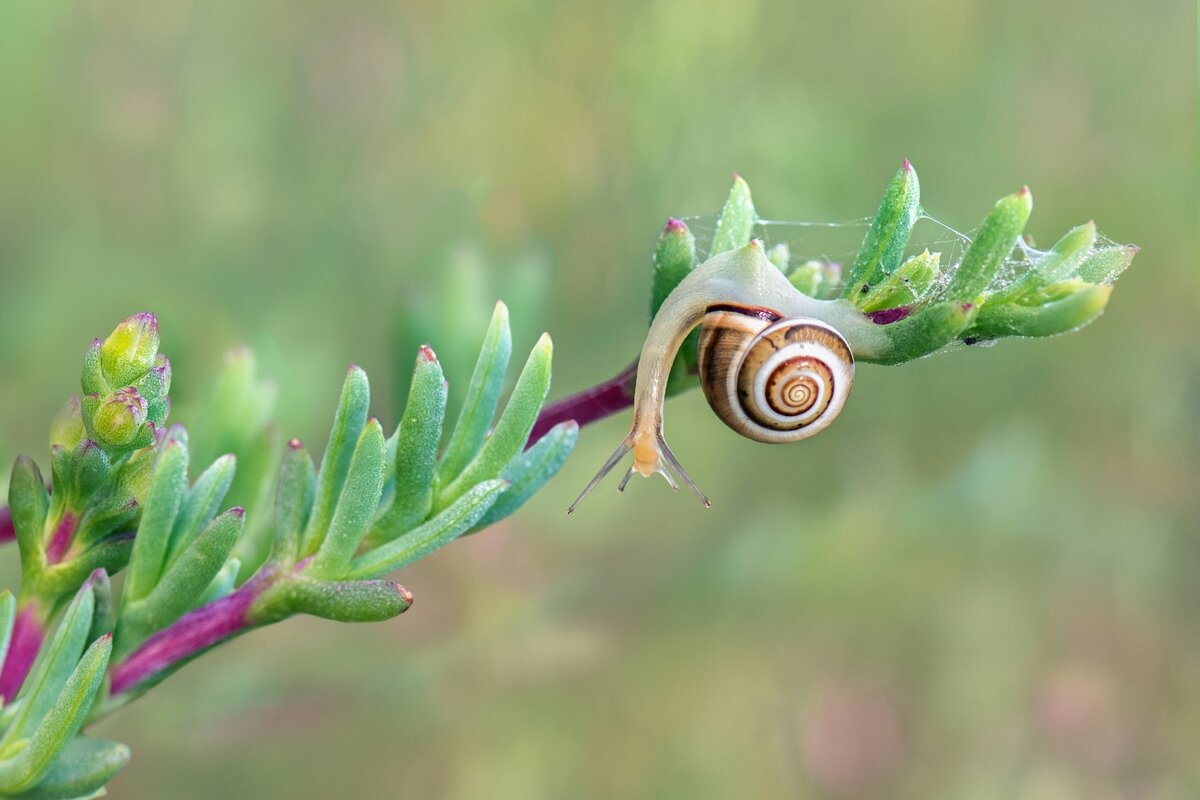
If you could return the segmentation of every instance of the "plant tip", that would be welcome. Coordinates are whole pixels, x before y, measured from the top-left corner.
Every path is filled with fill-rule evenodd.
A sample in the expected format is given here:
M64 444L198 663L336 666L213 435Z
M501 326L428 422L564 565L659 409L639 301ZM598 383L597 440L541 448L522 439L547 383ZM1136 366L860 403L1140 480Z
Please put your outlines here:
M303 446L301 440L294 438L289 441L288 445L290 449L295 450L300 450Z
M902 163L902 170L906 171L911 171L913 168L911 163L909 159L905 158Z

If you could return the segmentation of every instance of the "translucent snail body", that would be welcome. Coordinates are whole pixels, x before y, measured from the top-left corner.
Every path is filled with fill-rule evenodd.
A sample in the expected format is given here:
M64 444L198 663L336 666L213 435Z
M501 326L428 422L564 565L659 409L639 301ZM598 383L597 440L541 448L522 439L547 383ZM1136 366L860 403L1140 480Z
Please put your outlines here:
M699 364L704 391L715 412L734 430L760 442L796 441L826 428L843 406L853 378L853 356L846 339L856 342L856 350L868 355L887 346L886 337L847 300L819 301L800 293L767 259L757 239L741 249L719 254L695 269L672 291L653 320L639 359L631 431L568 510L569 514L612 468L631 450L634 458L619 487L622 491L634 471L646 477L658 472L676 489L674 476L688 485L706 507L710 503L672 454L663 437L663 407L669 370L680 347L693 328L703 323Z

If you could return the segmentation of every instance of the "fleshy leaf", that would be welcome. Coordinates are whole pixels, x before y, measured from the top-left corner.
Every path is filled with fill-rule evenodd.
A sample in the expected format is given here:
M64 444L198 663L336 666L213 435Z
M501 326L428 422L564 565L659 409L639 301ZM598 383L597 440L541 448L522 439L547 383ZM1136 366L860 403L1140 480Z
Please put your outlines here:
M505 480L491 480L476 485L450 506L419 527L354 559L345 577L357 580L375 578L403 567L454 540L478 521L508 485Z
M366 421L370 397L369 384L365 371L352 365L346 378L330 435L318 475L313 507L302 542L300 553L305 556L315 553L325 538L356 447Z
M499 301L495 307L458 419L437 470L437 483L444 486L452 482L478 452L483 444L495 414L511 352L511 334L509 326L507 305Z
M510 461L521 452L548 392L551 376L552 343L548 334L543 334L533 349L518 379L511 396L492 433L477 454L450 485L439 491L433 508L438 511L445 509L478 483L497 477Z
M900 265L914 225L920 214L919 195L919 182L915 170L906 159L889 185L875 215L847 277L844 296L857 303L866 297L870 289Z
M710 257L726 251L738 249L749 243L757 218L749 186L743 178L735 173L733 185L720 214L710 251Z

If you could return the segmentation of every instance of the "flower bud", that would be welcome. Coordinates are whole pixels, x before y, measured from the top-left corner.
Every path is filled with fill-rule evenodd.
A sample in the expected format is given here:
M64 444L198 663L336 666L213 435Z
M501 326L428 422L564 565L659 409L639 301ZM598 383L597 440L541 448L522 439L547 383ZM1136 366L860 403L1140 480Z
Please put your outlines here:
M154 367L159 345L158 322L153 313L143 312L121 322L100 347L100 362L103 374L110 387L130 385Z
M127 387L110 394L97 408L92 423L93 431L97 440L103 447L123 447L131 444L137 436L146 420L147 406L145 399L132 387Z

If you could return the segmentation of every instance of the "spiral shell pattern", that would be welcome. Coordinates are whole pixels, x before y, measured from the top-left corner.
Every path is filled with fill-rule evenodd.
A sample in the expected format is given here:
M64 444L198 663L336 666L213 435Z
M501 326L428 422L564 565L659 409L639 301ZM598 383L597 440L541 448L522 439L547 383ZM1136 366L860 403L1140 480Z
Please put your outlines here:
M717 304L708 308L701 331L699 361L702 388L711 407L728 426L748 438L769 443L792 442L811 436L827 427L844 407L854 376L854 358L844 338L830 326L815 319L784 319L772 309Z

